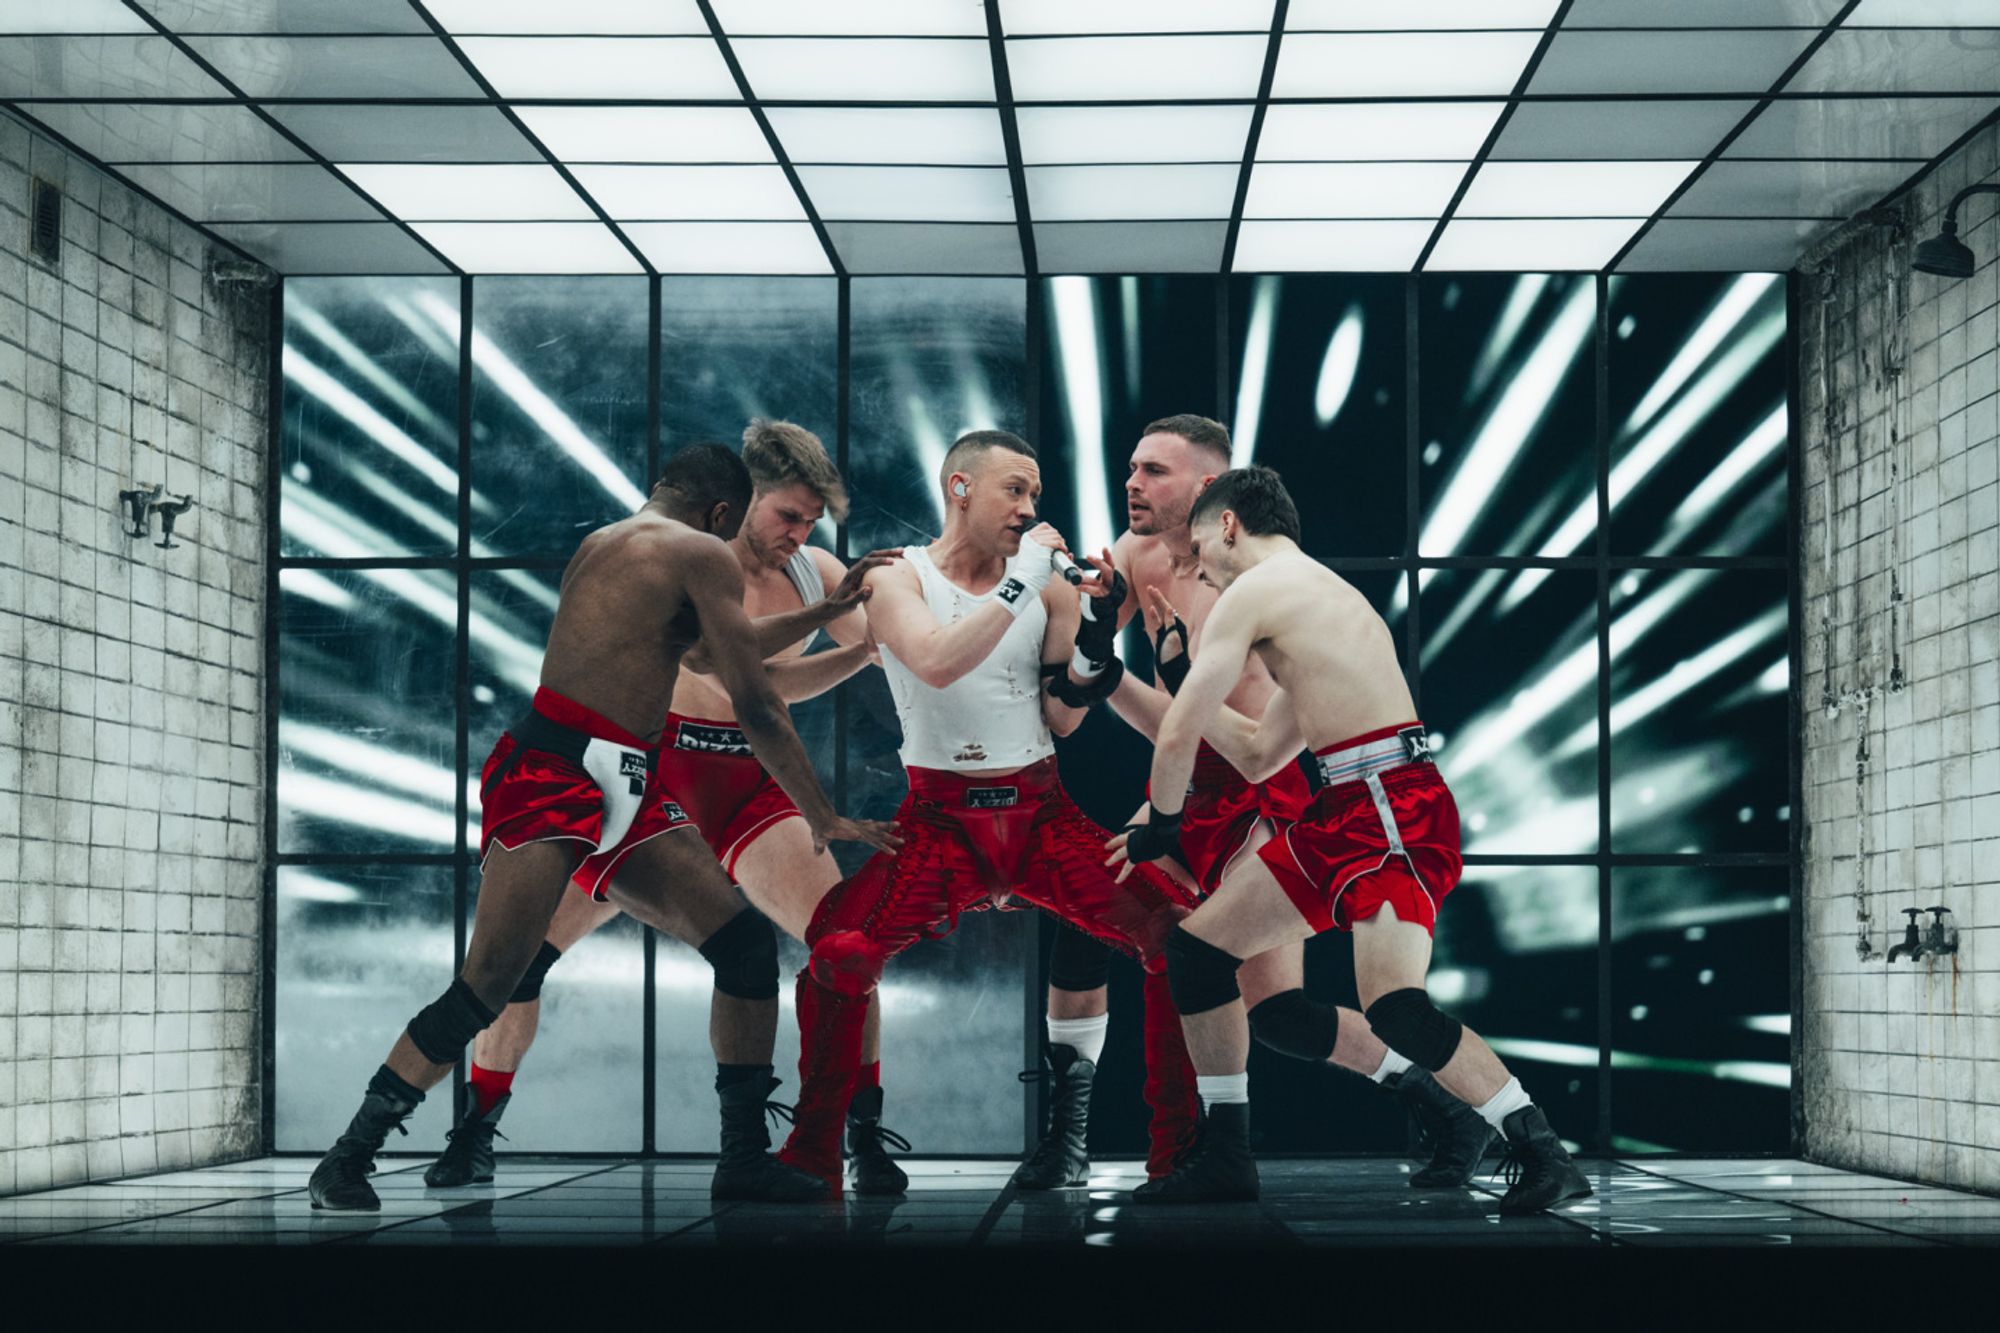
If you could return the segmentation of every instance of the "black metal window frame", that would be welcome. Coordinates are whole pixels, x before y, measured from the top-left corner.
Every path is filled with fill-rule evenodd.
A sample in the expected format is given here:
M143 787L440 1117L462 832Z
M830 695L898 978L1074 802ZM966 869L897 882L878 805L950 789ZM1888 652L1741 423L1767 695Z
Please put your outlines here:
M1423 507L1420 483L1418 295L1426 273L1404 275L1406 517L1403 551L1391 556L1321 558L1331 570L1400 572L1408 595L1400 646L1414 701L1422 709L1420 576L1427 570L1579 570L1596 572L1598 849L1578 855L1466 854L1467 865L1588 867L1597 873L1599 924L1597 975L1598 1053L1597 1114L1588 1152L1612 1152L1612 878L1618 867L1766 868L1786 870L1789 884L1789 1010L1791 1022L1790 1152L1800 1151L1805 1133L1798 1033L1802 1007L1802 604L1798 550L1802 519L1798 356L1800 279L1786 274L1787 506L1785 552L1782 556L1620 556L1610 546L1609 275L1596 271L1594 345L1596 535L1591 554L1562 557L1426 556L1419 551ZM1785 852L1619 854L1612 850L1610 603L1615 576L1627 570L1783 570L1787 589L1788 722L1786 800L1791 808ZM277 872L288 866L453 867L455 963L464 962L473 852L467 841L469 809L463 780L456 785L457 843L454 852L429 854L287 853L277 851L281 664L280 572L285 569L373 570L409 567L453 572L458 600L455 670L457 763L462 776L481 737L470 736L470 583L473 572L497 569L560 570L567 557L475 557L469 554L473 379L471 332L479 278L461 275L458 404L458 540L453 556L328 558L283 556L278 522L283 480L283 281L272 290L266 509L264 904L262 1039L264 1149L275 1148ZM655 1149L656 1067L655 934L643 932L642 1156L675 1157ZM852 275L798 280L837 283L837 387L835 459L844 474L850 461ZM984 281L1026 284L1024 427L1035 440L1041 423L1042 279L981 276ZM656 477L662 458L662 277L649 276L647 473ZM1236 274L1206 275L1215 286L1215 352L1220 414L1233 417L1234 356L1229 329L1229 285ZM832 798L844 809L848 791L846 743L852 695L850 681L835 692ZM1040 962L1022 978L1027 1063L1037 1060L1045 979ZM1036 1091L1023 1089L1024 1146L1038 1134ZM455 1116L464 1110L463 1063L453 1074ZM836 528L835 553L849 558L848 526ZM1190 281L1201 275L1143 275Z

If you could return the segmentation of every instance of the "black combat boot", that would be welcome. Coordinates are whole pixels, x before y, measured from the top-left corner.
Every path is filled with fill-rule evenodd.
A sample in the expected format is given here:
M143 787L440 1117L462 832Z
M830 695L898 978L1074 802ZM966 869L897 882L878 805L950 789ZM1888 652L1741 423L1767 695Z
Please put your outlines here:
M1067 1044L1050 1043L1048 1066L1021 1075L1022 1081L1051 1080L1053 1084L1049 1122L1044 1136L1012 1175L1013 1184L1021 1190L1046 1190L1086 1185L1091 1167L1086 1144L1089 1108L1096 1066Z
M1502 1121L1507 1148L1501 1171L1510 1187L1499 1203L1502 1215L1517 1215L1545 1210L1568 1199L1590 1196L1594 1192L1586 1176L1579 1170L1537 1106L1531 1104L1507 1115Z
M1162 1205L1227 1202L1253 1202L1259 1198L1259 1179L1249 1140L1249 1107L1247 1103L1218 1103L1205 1110L1195 1144L1169 1175L1150 1182L1134 1191L1133 1203Z
M711 1188L712 1199L787 1202L815 1200L827 1197L827 1182L782 1164L769 1153L770 1142L766 1116L768 1111L790 1119L791 1108L766 1100L781 1081L771 1076L767 1065L762 1076L736 1082L718 1089L721 1113L720 1153Z
M1477 1112L1445 1090L1426 1069L1414 1065L1396 1079L1392 1089L1421 1128L1429 1150L1429 1163L1411 1175L1409 1185L1417 1189L1461 1188L1469 1183L1495 1136L1493 1130Z
M384 1068L372 1079L361 1105L345 1131L318 1164L309 1180L309 1191L313 1209L379 1211L381 1201L366 1178L375 1171L374 1160L391 1130L407 1135L403 1122L423 1098L419 1091L414 1098L407 1095L415 1090Z
M912 1145L903 1137L880 1126L884 1094L879 1086L857 1091L851 1100L846 1119L846 1144L853 1175L853 1189L856 1194L880 1196L901 1194L908 1188L908 1176L889 1156L887 1149L890 1144L907 1153Z
M493 1141L498 1133L497 1124L511 1099L510 1093L501 1095L489 1111L482 1114L477 1108L477 1097L473 1099L473 1106L459 1126L448 1133L448 1146L424 1174L425 1185L432 1187L452 1187L493 1181L495 1171Z

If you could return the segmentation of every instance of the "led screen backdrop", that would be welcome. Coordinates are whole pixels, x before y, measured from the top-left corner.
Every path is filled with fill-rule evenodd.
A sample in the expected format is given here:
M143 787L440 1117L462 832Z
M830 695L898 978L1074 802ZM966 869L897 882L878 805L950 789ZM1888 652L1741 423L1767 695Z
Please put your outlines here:
M951 439L974 426L1021 430L1042 452L1048 517L1092 550L1120 531L1127 456L1148 419L1193 410L1230 423L1239 459L1278 467L1301 503L1307 548L1357 585L1393 627L1464 818L1468 870L1439 927L1434 992L1503 1051L1572 1142L1626 1150L1784 1150L1789 1144L1790 675L1788 294L1779 276L1424 275L1203 277L297 279L285 285L277 587L275 1126L280 1149L319 1149L399 1022L441 987L462 950L478 893L476 767L533 690L563 560L581 534L637 505L662 457L693 441L732 441L753 414L798 419L837 451L855 499L847 525L822 524L816 541L838 552L923 541L939 524L936 470ZM516 1150L704 1151L714 1144L704 969L692 951L619 921L564 959L545 992L543 1036L525 1068L507 1129ZM891 1122L926 1152L1015 1152L1035 1096L1013 1079L1039 1040L1040 960L1052 928L1029 913L984 913L904 956L885 985L884 1066ZM1251 1061L1266 1151L1392 1150L1405 1132L1394 1104L1363 1081L1256 1050ZM849 810L885 817L903 792L892 708L873 671L794 714L824 781ZM1148 748L1102 709L1062 749L1067 782L1095 818L1120 824L1140 800ZM1119 963L1092 1135L1100 1153L1143 1147L1136 970ZM1308 989L1353 1003L1348 941L1331 935L1307 946ZM439 1144L449 1108L438 1098L409 1146ZM777 1059L790 1088L798 1048L788 1006ZM1149 647L1132 633L1126 656L1147 672Z

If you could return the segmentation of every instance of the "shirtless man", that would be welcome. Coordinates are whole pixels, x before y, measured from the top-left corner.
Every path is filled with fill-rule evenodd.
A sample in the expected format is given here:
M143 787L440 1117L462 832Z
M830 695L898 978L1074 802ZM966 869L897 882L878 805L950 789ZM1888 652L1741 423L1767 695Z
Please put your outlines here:
M771 682L787 704L812 698L836 686L874 660L861 609L866 574L896 552L871 553L849 570L832 554L806 544L822 514L844 521L848 500L838 471L817 436L794 423L757 419L744 431L742 457L754 485L742 526L729 544L742 570L745 612L752 617ZM730 700L699 647L683 657L662 736L660 777L675 792L723 867L759 911L800 941L819 899L841 878L831 854L817 849L799 810L754 756ZM468 1072L469 1108L445 1150L425 1173L426 1185L444 1187L491 1181L495 1170L493 1140L523 1059L537 1036L541 987L555 961L582 939L621 913L619 905L582 893L565 894L539 951L496 1022L476 1039ZM848 1145L857 1194L895 1194L907 1187L907 1175L888 1157L881 1122L878 1007L871 1005L864 1037L864 1061L849 1114ZM806 649L822 628L840 647L806 657Z
M1325 783L1297 823L1228 867L1217 890L1175 932L1167 947L1170 980L1207 1112L1202 1139L1173 1172L1134 1201L1159 1204L1255 1199L1259 1180L1249 1146L1247 1060L1250 1032L1237 977L1243 960L1334 928L1352 931L1359 996L1374 1035L1439 1082L1504 1137L1518 1176L1499 1205L1503 1213L1532 1212L1592 1192L1545 1118L1483 1039L1434 1007L1424 987L1437 911L1461 874L1457 808L1429 753L1387 626L1354 587L1299 550L1297 511L1274 471L1257 467L1224 472L1196 499L1189 521L1200 578L1220 591L1205 624L1201 650L1159 728L1151 777L1152 804L1139 821L1108 843L1113 863L1126 867L1172 854L1202 734L1221 738L1253 781L1275 771L1309 745ZM1232 714L1223 706L1254 654L1276 683L1259 723Z
M947 932L959 916L1019 897L1138 957L1152 973L1164 971L1163 942L1193 898L1165 876L1151 870L1119 887L1103 864L1102 835L1063 792L1050 736L1074 730L1091 704L1114 690L1122 668L1078 671L1078 644L1089 638L1075 589L1051 578L1061 535L1034 519L1041 486L1035 454L1024 441L1003 431L982 430L961 437L948 452L939 476L947 516L942 537L869 574L867 614L904 732L900 753L911 783L897 820L908 841L899 856L876 856L822 900L807 933L812 958L796 984L802 1034L801 1085L794 1128L780 1159L840 1189L839 1122L858 1063L866 1003L890 959L921 938ZM1192 1078L1164 1091L1192 1113Z
M1127 674L1110 700L1114 711L1153 740L1218 594L1197 579L1187 518L1201 490L1229 467L1231 440L1223 424L1194 414L1177 414L1148 424L1132 454L1126 490L1129 526L1105 559L1093 560L1106 586L1122 580L1133 592L1118 605L1117 622L1121 629L1141 609L1154 639L1158 690ZM1434 1146L1431 1162L1410 1176L1414 1188L1452 1188L1466 1184L1491 1141L1486 1123L1373 1035L1358 1013L1308 998L1304 988L1302 939L1247 959L1239 975L1253 1038L1282 1054L1312 1062L1332 1062L1394 1091L1427 1132ZM1048 1133L1014 1177L1021 1188L1057 1188L1084 1183L1090 1168L1085 1146L1088 1088L1078 1095L1069 1085L1092 1079L1108 1021L1107 948L1066 929L1051 948L1048 1017L1050 1062L1056 1087ZM1205 741L1198 750L1181 829L1178 858L1195 890L1212 893L1229 863L1256 851L1301 814L1312 797L1302 771L1290 763L1254 785ZM1253 658L1226 697L1227 707L1252 719L1259 718L1276 687L1261 662ZM1155 1133L1154 1153L1175 1147L1176 1133ZM1159 1035L1147 1032L1150 1069ZM1187 607L1189 624L1181 622L1175 607Z
M481 772L482 877L473 933L462 972L443 994L412 1018L372 1080L347 1130L314 1169L309 1186L314 1208L377 1210L381 1204L368 1179L376 1152L517 990L572 879L652 927L696 946L716 973L710 1023L722 1109L722 1151L712 1188L717 1197L783 1200L814 1196L820 1186L770 1157L764 1120L778 1010L776 934L731 882L658 772L658 731L683 654L700 639L751 744L804 814L817 852L831 840L864 841L887 851L900 845L891 826L841 818L828 802L766 671L743 606L742 568L725 543L738 531L752 479L737 456L718 446L697 446L674 455L640 511L589 534L567 567L532 709L502 735Z

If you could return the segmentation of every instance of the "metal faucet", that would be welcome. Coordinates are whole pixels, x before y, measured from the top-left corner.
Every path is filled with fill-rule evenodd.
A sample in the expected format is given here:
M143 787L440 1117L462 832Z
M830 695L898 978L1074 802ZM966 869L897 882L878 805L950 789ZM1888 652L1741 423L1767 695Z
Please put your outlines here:
M1923 951L1934 955L1955 954L1959 946L1959 932L1955 925L1948 925L1946 920L1950 915L1950 909L1943 906L1934 906L1928 910L1933 914L1933 920L1925 935Z
M1909 920L1907 924L1905 937L1903 942L1890 948L1887 955L1887 961L1892 963L1900 957L1907 957L1914 961L1925 951L1925 945L1921 937L1917 919L1924 909L1902 909Z

